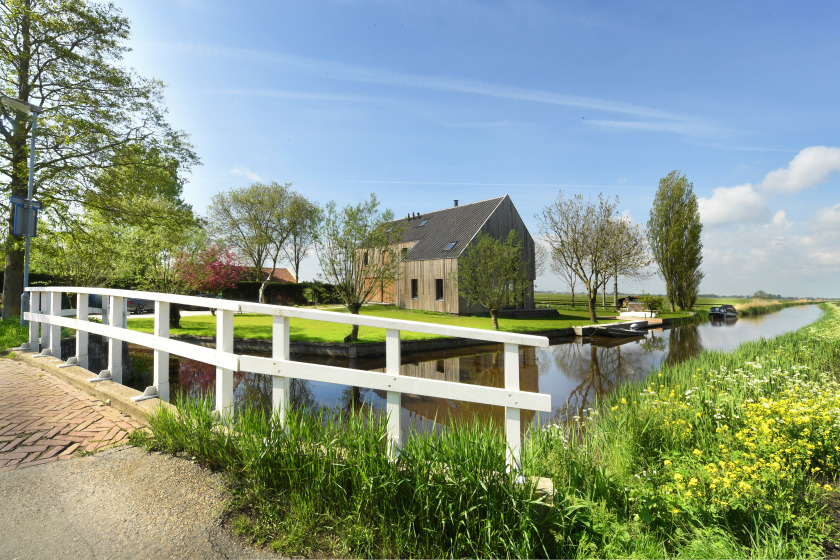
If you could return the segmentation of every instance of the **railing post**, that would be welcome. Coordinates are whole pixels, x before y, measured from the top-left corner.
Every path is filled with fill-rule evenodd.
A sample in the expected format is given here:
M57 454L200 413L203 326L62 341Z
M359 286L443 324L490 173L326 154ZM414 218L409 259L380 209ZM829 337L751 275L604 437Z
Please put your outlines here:
M386 398L387 426L389 438L389 454L393 460L398 457L401 446L401 392L387 391ZM386 329L386 371L387 375L399 376L401 363L400 331L395 329Z
M41 353L50 355L54 357L61 358L61 326L51 324L45 329L41 330L47 330L48 342L43 344L44 348ZM61 317L61 300L62 296L61 292L49 292L50 310L50 315L56 317Z
M158 350L154 350L154 365L153 382L157 391L158 399L169 403L169 353ZM165 302L155 301L155 312L154 335L163 338L169 338L170 318L170 302Z
M272 358L280 360L290 360L289 324L289 318L284 316L274 316L272 330ZM285 420L288 409L290 405L290 378L278 375L272 376L272 398L273 412L279 419L282 426L285 426Z
M217 367L216 370L216 409L221 417L231 416L233 407L233 370ZM234 311L218 309L216 314L217 322L216 347L217 352L233 352L234 344L233 327Z
M510 469L519 470L520 466L521 431L521 416L519 408L505 407L505 430L507 445L507 464ZM504 343L504 363L505 389L519 391L520 387L519 376L519 348L517 344Z
M113 337L109 337L108 356L108 368L111 380L117 383L122 383L122 340ZM117 296L110 296L110 301L108 317L108 323L113 329L118 328L123 324L124 314L123 297Z
M84 369L88 368L89 362L88 358L89 334L86 330L81 329L77 329L76 334L76 339L75 364ZM77 293L77 320L87 322L89 317L89 295L85 293Z
M29 350L35 352L40 352L40 325L41 327L40 321L30 320L29 325ZM30 314L36 314L41 313L41 292L30 292Z

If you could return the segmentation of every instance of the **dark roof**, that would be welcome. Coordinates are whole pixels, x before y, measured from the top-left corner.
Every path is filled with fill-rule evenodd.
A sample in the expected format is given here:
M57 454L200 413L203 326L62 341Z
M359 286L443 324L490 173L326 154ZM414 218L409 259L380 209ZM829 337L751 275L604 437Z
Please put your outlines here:
M418 242L406 254L405 260L426 260L458 257L496 209L506 197L500 197L468 204L461 205L400 220L398 222L408 226L401 239L402 243L414 241ZM456 243L451 250L444 250L446 246L452 242ZM425 224L421 225L425 219Z

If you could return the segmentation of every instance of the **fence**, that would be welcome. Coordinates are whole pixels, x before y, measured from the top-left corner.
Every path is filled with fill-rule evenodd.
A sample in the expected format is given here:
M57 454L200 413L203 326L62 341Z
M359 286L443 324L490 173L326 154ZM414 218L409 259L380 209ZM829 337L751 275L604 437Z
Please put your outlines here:
M299 308L191 296L111 289L67 287L30 287L30 311L23 317L29 321L29 349L45 356L55 355L60 358L60 329L65 327L76 330L76 354L66 362L87 369L88 334L93 333L108 339L107 369L101 371L91 382L106 380L122 383L122 341L153 349L153 384L133 400L154 398L169 401L168 361L170 353L216 366L216 407L220 415L230 415L233 409L233 375L236 370L272 376L272 407L282 421L289 403L289 379L296 378L385 391L390 453L397 454L401 443L400 421L401 395L405 393L505 407L505 433L508 446L508 465L518 466L521 443L520 410L551 411L551 395L519 391L519 345L548 347L548 339L544 337ZM504 345L504 388L487 387L400 375L401 354L400 331L465 338ZM386 367L383 373L290 361L289 319L296 318L386 329ZM216 309L216 349L203 347L169 338L170 305L174 304ZM234 313L254 313L272 316L272 358L234 354ZM152 335L126 329L126 302L128 298L154 300L154 330ZM75 310L62 310L62 295L77 294ZM102 309L89 308L89 293L102 295ZM102 312L102 324L89 321L90 312Z

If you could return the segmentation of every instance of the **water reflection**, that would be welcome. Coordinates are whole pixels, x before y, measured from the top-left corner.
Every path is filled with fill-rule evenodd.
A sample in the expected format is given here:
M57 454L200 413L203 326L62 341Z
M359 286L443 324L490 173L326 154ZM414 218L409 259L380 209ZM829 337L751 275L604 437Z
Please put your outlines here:
M662 364L674 365L708 350L728 351L749 340L773 336L797 329L816 320L822 312L815 306L786 309L772 315L717 324L709 323L646 331L644 337L632 339L578 339L544 348L520 348L520 385L522 390L551 394L553 411L536 415L533 411L522 411L522 425L553 419L565 420L592 406L598 397L607 393L621 383L643 379ZM468 350L453 350L420 357L404 356L401 375L495 387L504 386L503 355L499 344ZM468 422L477 417L502 425L504 408L407 394L402 397L401 421L404 430L438 428L455 420ZM338 406L345 409L364 407L367 412L385 410L385 392L300 380L291 380L291 402L311 409ZM173 392L181 390L194 397L207 393L214 394L216 368L196 361L172 358L170 374ZM234 376L235 407L255 405L268 412L271 408L271 377L237 371ZM348 362L317 360L293 355L293 359L384 372L384 359Z

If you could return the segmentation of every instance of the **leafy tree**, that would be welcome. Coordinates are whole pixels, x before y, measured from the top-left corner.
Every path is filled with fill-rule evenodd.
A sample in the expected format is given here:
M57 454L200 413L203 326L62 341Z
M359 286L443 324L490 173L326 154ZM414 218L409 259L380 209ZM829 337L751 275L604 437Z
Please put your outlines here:
M358 314L362 306L369 301L382 285L393 282L398 272L399 260L391 256L389 249L392 243L400 239L405 225L401 222L392 223L393 214L390 210L378 211L379 203L374 193L367 201L354 205L350 203L339 210L333 200L326 205L324 222L321 228L321 235L316 247L323 278L334 286L335 291L341 301L352 314ZM345 340L350 343L358 340L358 325L353 325L351 332Z
M597 292L614 269L611 263L610 251L616 237L619 222L616 211L618 199L613 202L599 193L597 202L590 200L585 201L581 195L576 195L572 198L565 198L561 190L555 202L547 207L538 217L542 234L549 244L556 259L567 269L573 272L586 288L590 319L593 323L597 321L596 310Z
M289 203L288 214L290 232L286 244L282 247L288 260L293 265L295 278L298 282L300 281L299 272L301 262L314 247L318 239L319 227L323 218L323 214L317 203L310 201L298 193L294 193Z
M120 66L129 34L129 23L113 4L97 4L83 0L5 0L0 5L0 87L3 94L42 107L36 134L35 196L45 204L45 217L57 222L80 216L79 205L94 204L104 207L128 193L117 192L118 198L95 181L104 169L121 166L135 168L138 160L127 157L127 146L139 146L179 162L181 172L198 161L183 134L172 130L164 119L160 82L143 78ZM0 172L3 195L26 196L31 118L0 105ZM19 313L24 258L21 238L8 234L5 245L5 273L3 291L3 317ZM10 211L8 221L11 230L14 217Z
M647 225L649 242L661 276L666 283L666 295L673 313L676 304L685 310L693 307L699 292L699 286L704 275L700 270L702 259L702 243L700 238L702 230L696 197L693 192L693 184L689 182L684 174L674 170L661 180L650 213L650 218Z
M259 291L259 303L265 303L265 287L276 271L282 249L292 231L289 209L294 196L290 183L283 185L273 182L269 184L255 183L249 186L214 195L209 209L209 229L211 236L221 244L234 249L240 257L252 266L252 276L256 279L263 279ZM270 264L270 271L266 274L263 268L266 264Z
M489 310L494 330L499 330L498 319L499 310L517 297L528 279L528 265L522 262L520 241L515 231L511 230L504 242L486 234L478 233L458 260L457 278L453 273L453 280L457 280L459 294L471 303L477 303Z

